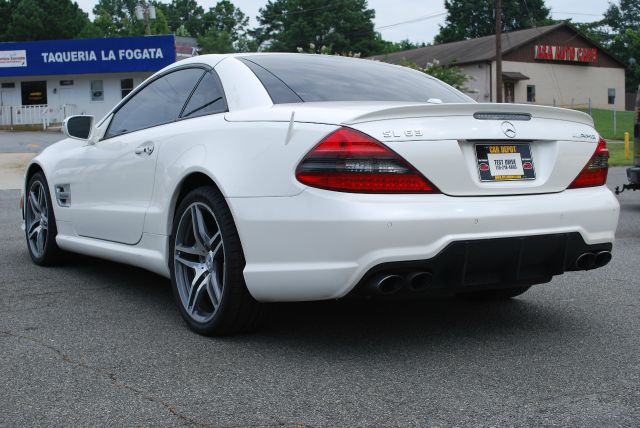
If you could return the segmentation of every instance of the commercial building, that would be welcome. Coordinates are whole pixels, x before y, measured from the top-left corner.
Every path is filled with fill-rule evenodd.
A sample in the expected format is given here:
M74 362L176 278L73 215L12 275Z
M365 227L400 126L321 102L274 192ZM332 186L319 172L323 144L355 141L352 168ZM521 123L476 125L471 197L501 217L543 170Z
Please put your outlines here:
M194 39L176 37L172 35L154 36L0 43L0 123L3 127L31 124L45 124L60 122L67 116L73 114L89 114L101 117L148 76L179 59L196 54Z
M588 106L590 102L592 107L624 110L625 100L625 65L566 22L552 25L505 33L501 35L502 53L502 72L504 100L508 102L531 103L569 107ZM467 83L469 96L480 102L492 102L496 100L496 35L480 38L425 47L374 57L379 60L397 64L409 61L423 67L436 60L443 64L456 64L472 79Z

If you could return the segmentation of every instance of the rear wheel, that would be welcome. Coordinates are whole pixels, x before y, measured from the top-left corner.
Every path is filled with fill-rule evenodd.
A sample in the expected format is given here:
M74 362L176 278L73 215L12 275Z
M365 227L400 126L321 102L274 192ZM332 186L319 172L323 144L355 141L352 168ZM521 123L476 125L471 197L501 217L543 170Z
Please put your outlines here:
M245 262L239 237L230 212L221 194L212 187L202 187L189 192L179 205L175 215L171 243L170 269L174 295L183 317L193 330L203 335L220 335L237 333L255 328L261 319L264 311L263 306L252 298L245 285L243 273Z
M500 289L474 291L470 292L457 293L455 297L463 300L506 300L520 295L526 292L531 286L519 286L521 287L516 287Z
M60 261L62 253L55 240L57 233L56 223L51 200L46 179L42 172L37 172L29 180L25 197L25 231L28 249L30 256L34 263L44 266L53 265Z

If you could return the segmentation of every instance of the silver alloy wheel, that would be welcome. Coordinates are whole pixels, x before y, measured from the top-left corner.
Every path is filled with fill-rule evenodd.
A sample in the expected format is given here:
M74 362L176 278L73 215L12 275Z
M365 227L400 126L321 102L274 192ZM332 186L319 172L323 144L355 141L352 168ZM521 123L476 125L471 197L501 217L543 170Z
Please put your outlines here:
M39 181L34 181L28 191L26 209L26 227L28 244L31 252L38 259L43 257L47 241L49 228L48 223L48 205L44 185Z
M212 319L221 303L224 280L225 263L224 244L216 218L212 210L205 203L195 202L188 207L181 215L176 232L174 254L174 270L176 283L182 304L186 311L192 319L198 322L205 323Z

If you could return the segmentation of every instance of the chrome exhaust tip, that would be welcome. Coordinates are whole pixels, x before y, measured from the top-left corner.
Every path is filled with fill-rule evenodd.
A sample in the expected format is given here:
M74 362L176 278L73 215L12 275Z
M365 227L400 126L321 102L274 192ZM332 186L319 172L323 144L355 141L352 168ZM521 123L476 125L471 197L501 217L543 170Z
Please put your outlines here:
M612 255L610 251L601 251L596 254L595 259L595 266L598 267L602 267L606 265L611 261L612 257Z
M576 267L582 270L588 270L593 269L596 265L596 254L588 252L581 255L577 258L576 263Z
M409 285L409 290L416 292L422 291L426 289L430 286L432 282L433 276L431 272L416 272L408 275L406 279Z
M395 293L401 289L403 285L403 279L398 275L379 275L381 276L374 277L370 283L370 288L371 290L381 294L386 294L386 295Z

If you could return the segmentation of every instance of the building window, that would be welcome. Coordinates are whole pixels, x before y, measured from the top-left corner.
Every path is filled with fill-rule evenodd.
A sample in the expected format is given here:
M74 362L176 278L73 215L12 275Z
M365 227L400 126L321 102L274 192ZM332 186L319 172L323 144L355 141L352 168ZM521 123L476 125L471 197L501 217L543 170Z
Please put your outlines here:
M133 89L134 85L133 84L133 80L132 78L129 78L125 79L121 79L120 84L121 82L121 94L122 98L126 97Z
M28 81L26 82L21 82L22 105L43 105L47 104L47 88L46 81Z
M1 84L1 88L4 89L10 89L15 88L15 82L4 82Z
M609 88L608 91L608 104L612 105L615 104L615 88Z
M94 101L103 101L104 99L103 85L103 81L101 80L92 80L91 83L91 100Z
M527 102L532 102L532 103L536 101L535 85L527 85Z
M74 81L72 80L60 80L59 84L61 85L59 86L72 86L74 85Z

